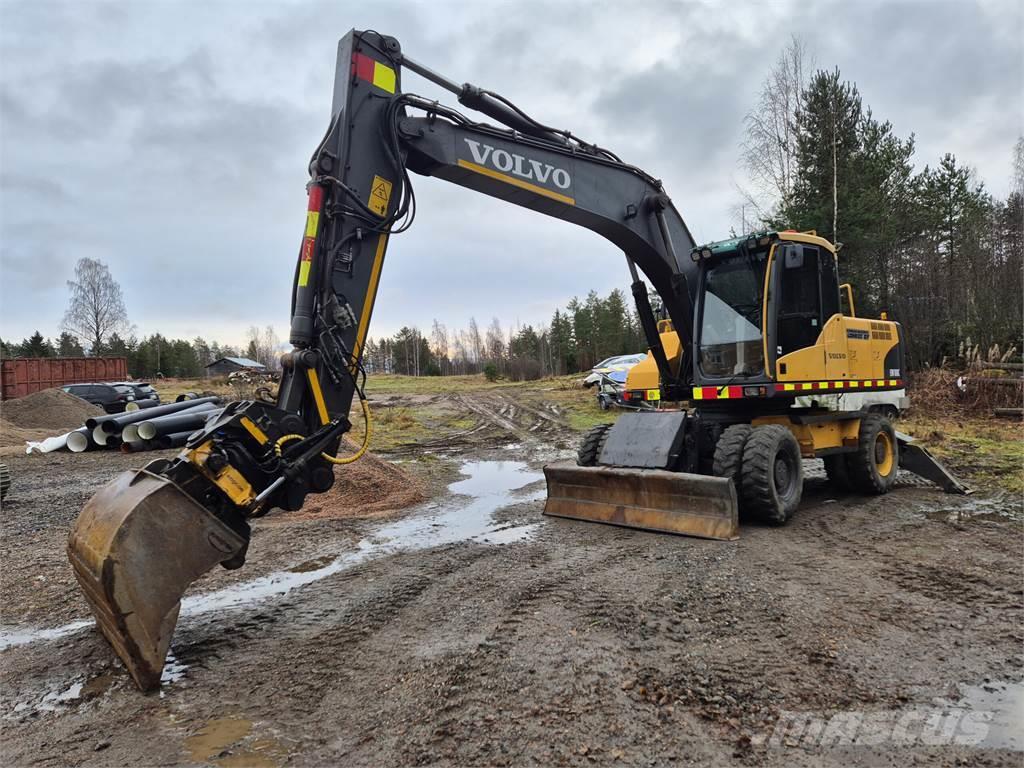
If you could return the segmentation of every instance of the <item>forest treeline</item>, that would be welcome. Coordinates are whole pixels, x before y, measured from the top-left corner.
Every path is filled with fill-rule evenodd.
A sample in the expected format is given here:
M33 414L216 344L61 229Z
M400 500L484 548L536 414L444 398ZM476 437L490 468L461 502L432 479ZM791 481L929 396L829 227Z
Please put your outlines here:
M200 336L193 339L170 339L158 333L140 339L130 334L124 339L116 332L111 333L98 348L98 356L126 357L128 370L133 377L142 379L162 376L188 378L203 377L207 365L223 357L243 357L257 361L272 369L279 368L280 343L270 326L262 331L254 327L248 331L248 344L242 348L207 341ZM38 331L20 343L0 342L0 357L79 357L87 355L80 341L68 331L63 331L57 339L49 340ZM92 355L92 347L87 352Z

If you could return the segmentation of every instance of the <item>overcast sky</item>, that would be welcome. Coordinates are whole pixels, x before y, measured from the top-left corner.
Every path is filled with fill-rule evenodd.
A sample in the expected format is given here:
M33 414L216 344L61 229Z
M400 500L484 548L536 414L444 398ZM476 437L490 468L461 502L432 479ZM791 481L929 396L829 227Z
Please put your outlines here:
M698 242L725 237L733 223L742 123L771 64L792 33L804 38L820 67L836 67L859 86L865 102L901 135L916 133L919 168L952 151L999 197L1009 190L1012 146L1022 131L1024 4L1019 0L912 2L521 2L323 2L97 2L0 1L0 337L19 340L37 329L56 336L75 262L84 255L105 261L124 290L129 316L139 332L240 343L250 325L273 324L286 339L290 283L304 219L306 164L329 119L337 39L350 28L371 28L398 37L406 53L450 77L499 91L548 124L569 128L662 179ZM375 337L413 323L427 331L433 318L462 328L473 315L483 328L496 315L504 326L542 322L574 295L628 286L628 273L619 251L591 233L429 178L414 177L419 212L413 229L392 240L370 333ZM458 105L454 98L408 72L403 89Z

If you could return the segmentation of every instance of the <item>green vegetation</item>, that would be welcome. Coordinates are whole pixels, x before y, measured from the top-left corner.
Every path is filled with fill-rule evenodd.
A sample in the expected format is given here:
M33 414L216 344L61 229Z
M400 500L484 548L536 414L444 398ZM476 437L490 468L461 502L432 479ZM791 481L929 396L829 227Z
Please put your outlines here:
M939 419L913 414L899 422L899 428L919 438L929 450L969 484L979 488L999 487L1013 494L1019 499L1024 492L1024 424L1014 421L953 416Z

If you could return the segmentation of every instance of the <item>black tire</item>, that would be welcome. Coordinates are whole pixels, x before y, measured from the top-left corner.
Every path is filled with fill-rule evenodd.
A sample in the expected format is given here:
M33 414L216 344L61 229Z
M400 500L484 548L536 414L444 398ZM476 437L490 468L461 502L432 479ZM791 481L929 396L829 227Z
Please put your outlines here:
M899 451L894 429L888 419L878 414L869 413L861 419L857 451L847 455L847 463L853 487L859 492L871 494L883 494L888 492L894 483L898 472Z
M608 431L613 426L610 424L602 424L594 427L587 433L582 442L578 451L577 458L577 464L580 466L595 466L602 449L607 436Z
M741 482L741 471L744 448L747 441L753 430L752 426L748 424L735 424L725 429L721 435L715 447L712 473L716 476L732 479L738 494Z
M11 477L9 469L6 464L0 463L0 502L6 497L11 484Z
M598 397L598 403L601 410L609 410L610 406L609 400L603 395Z
M802 463L799 445L790 431L781 425L766 425L754 428L744 447L741 476L741 497L744 510L766 523L774 525L782 525L790 518L800 502L803 485Z
M842 492L849 492L854 490L853 482L850 476L847 459L850 454L844 453L829 455L824 457L824 465L826 474L830 483L835 490Z

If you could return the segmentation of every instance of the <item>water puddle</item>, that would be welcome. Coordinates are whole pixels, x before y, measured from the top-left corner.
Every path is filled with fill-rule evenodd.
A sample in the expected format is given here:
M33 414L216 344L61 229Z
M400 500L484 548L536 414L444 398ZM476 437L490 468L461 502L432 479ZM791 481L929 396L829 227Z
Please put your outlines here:
M499 545L513 543L530 536L539 524L520 525L495 521L492 516L494 512L510 504L538 500L544 497L543 488L525 493L518 492L543 478L543 473L529 470L525 463L514 461L483 461L463 463L461 471L466 477L448 486L452 494L470 498L466 503L457 498L428 503L401 520L382 526L358 543L354 551L307 561L287 570L204 594L187 596L182 601L181 618L248 606L259 601L284 595L297 588L321 580L359 563L401 551L424 549L464 541L471 541ZM58 628L0 630L0 650L35 642L59 639L94 625L94 620L77 620ZM185 668L169 657L164 682L173 682L181 677Z
M264 737L252 737L253 721L242 718L219 718L208 722L195 734L185 740L185 749L192 763L211 764L225 768L272 768L281 764L288 754L276 739Z
M972 521L1002 521L1009 520L1020 521L1024 520L1024 507L1019 499L1013 499L1004 494L998 494L987 497L971 496L964 499L958 505L923 511L924 516L930 520L939 521L954 524Z
M955 715L963 713L976 715L977 722L971 730L981 738L975 746L981 748L1004 749L1024 752L1024 681L1013 682L998 681L977 686L961 686L962 697L956 702L942 701L945 712Z
M513 493L543 478L542 472L528 471L526 463L488 461L465 463L460 470L469 476L448 486L451 494L471 496L469 503L460 505L449 500L430 503L411 516L381 527L358 543L355 550L336 557L307 561L290 569L209 593L187 597L182 602L181 616L185 617L246 606L258 601L286 594L296 588L321 580L364 561L401 551L424 549L462 541L475 541L494 544L507 544L526 538L536 529L537 524L518 525L497 523L491 516L495 511L512 503L538 500L544 496L543 489L520 496Z
M75 621L57 628L41 629L22 629L0 630L0 650L37 641L45 641L56 640L96 624L93 619Z

